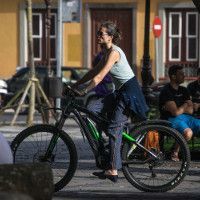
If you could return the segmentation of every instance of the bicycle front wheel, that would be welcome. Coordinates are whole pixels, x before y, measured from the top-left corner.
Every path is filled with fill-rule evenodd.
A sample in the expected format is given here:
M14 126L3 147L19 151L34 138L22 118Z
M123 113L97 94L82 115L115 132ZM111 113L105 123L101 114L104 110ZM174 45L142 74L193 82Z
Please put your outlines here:
M35 125L28 128L19 133L16 137L11 144L11 148L13 152L14 160L15 163L27 163L44 162L48 162L52 168L54 185L55 185L55 191L61 190L72 178L75 172L77 165L77 152L74 143L70 137L63 131L58 129L53 126L49 125ZM48 156L48 159L44 159L47 149L52 138L52 137L56 135L57 139L51 155Z
M125 141L122 148L123 172L128 181L135 187L140 190L147 192L165 192L174 188L181 182L187 173L189 167L190 159L190 154L188 146L184 138L180 135L181 134L172 128L160 125L146 125L129 132L136 140L138 144L129 143ZM179 148L179 156L180 160L176 162L171 160L171 154L175 146ZM151 141L152 144L148 144L147 140L149 132L157 138L157 143L155 139L153 147L153 142Z

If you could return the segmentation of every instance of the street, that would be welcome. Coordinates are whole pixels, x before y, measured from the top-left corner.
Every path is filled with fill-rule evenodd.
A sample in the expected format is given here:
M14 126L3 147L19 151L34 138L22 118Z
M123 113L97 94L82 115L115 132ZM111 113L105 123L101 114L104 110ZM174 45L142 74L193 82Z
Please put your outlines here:
M62 191L55 193L53 198L54 200L67 199L73 200L74 199L99 199L141 199L200 199L200 161L191 161L191 167L189 173L181 184L173 190L166 193L148 193L142 192L134 188L124 177L122 172L119 173L119 181L115 184L108 180L101 180L92 175L93 172L98 170L95 165L94 158L90 149L87 142L88 141L84 142L81 134L79 129L73 120L69 119L66 123L64 129L72 138L75 143L77 149L79 160L77 169L75 175L71 181ZM20 115L17 119L17 125L11 127L9 124L9 120L11 120L13 115L12 113L6 113L0 117L0 132L4 134L4 135L10 143L16 135L22 130L26 128L25 121L25 116ZM40 116L36 115L35 119L35 123L41 123Z

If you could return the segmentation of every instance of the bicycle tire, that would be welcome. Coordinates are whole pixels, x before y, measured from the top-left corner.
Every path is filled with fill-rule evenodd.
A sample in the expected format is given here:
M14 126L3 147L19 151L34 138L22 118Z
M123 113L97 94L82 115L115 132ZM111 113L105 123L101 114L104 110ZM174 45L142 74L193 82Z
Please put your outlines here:
M174 188L182 182L184 178L188 171L190 163L190 154L189 149L187 143L183 137L179 132L172 128L160 125L147 125L138 128L135 130L130 130L130 135L134 136L134 138L142 138L144 134L151 130L157 130L159 134L159 144L162 144L162 151L157 151L157 155L159 155L160 159L156 167L156 161L153 163L149 161L149 163L137 164L138 163L142 163L146 158L144 152L137 146L128 158L128 151L130 155L131 144L127 142L124 143L122 147L122 155L123 165L122 169L124 174L126 178L133 186L142 191L149 192L165 192ZM179 155L181 155L181 159L179 162L175 162L171 161L169 156L171 147L174 143L179 144L180 148ZM132 164L126 164L127 159L129 161L133 161ZM144 139L141 139L140 144L144 145ZM155 164L154 168L151 167Z
M60 190L69 183L73 176L76 170L77 166L77 153L75 145L71 138L70 138L66 132L62 131L51 125L36 125L29 127L18 134L14 139L11 144L11 148L13 152L14 159L14 163L20 163L24 162L28 163L41 162L40 157L44 155L48 146L48 143L54 134L58 134L59 132L59 137L53 151L53 153L51 156L51 161L49 161L53 174L53 179L55 188L55 192ZM59 170L60 176L59 174L60 178L57 182L58 175L57 177L56 171L59 166ZM59 150L63 150L59 152Z

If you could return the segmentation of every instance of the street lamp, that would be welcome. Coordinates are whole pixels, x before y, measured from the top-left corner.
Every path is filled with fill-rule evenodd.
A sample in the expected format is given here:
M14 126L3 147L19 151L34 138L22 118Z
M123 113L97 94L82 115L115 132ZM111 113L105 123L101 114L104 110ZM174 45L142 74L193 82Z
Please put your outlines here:
M144 50L142 71L141 73L143 89L144 95L147 96L150 94L150 89L149 87L152 83L154 79L152 76L151 69L150 59L149 50L149 39L150 21L150 0L146 0L145 11L145 22L144 39Z

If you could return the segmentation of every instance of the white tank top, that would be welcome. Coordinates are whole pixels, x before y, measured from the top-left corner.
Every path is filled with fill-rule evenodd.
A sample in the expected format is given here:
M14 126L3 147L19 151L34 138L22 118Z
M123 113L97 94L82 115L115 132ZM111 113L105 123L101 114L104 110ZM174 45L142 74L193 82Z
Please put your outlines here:
M113 80L114 86L115 84L115 89L119 89L123 84L127 82L127 81L135 76L133 71L130 66L124 53L118 46L114 45L112 45L113 50L118 51L120 55L120 58L118 62L114 64L109 73L110 73L111 76Z

